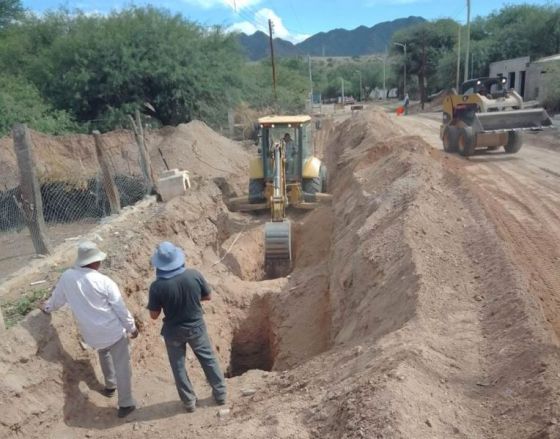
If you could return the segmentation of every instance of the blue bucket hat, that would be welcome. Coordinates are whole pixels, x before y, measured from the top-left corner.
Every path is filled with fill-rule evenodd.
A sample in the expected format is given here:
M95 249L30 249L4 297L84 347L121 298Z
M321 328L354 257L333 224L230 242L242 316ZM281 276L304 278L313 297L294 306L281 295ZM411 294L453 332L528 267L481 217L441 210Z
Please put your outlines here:
M164 272L172 272L184 266L185 262L185 255L182 250L170 242L164 241L158 245L151 259L152 264L155 268Z

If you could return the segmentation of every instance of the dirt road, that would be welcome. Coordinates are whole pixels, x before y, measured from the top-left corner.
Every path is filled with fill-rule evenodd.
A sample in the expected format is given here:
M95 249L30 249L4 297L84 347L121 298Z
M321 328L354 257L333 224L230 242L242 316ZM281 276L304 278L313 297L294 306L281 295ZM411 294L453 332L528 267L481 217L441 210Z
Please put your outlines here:
M519 154L507 155L502 150L491 153L483 153L467 159L456 156L452 166L465 170L478 194L496 225L501 238L509 245L512 254L521 267L527 268L526 276L530 279L531 289L543 304L543 310L557 335L560 335L560 272L559 267L560 255L560 140L551 132L525 134L524 145ZM399 124L407 131L421 136L435 148L442 149L439 133L439 114L427 114L398 119Z

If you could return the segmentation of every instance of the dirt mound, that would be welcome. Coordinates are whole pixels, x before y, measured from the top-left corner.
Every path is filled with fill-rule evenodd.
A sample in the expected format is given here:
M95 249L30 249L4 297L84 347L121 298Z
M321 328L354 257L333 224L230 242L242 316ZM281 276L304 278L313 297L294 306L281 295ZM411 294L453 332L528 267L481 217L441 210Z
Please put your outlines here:
M223 176L236 175L245 180L247 179L246 172L248 161L248 156L239 144L229 140L215 132L202 122L194 121L187 124L180 125L174 128L165 128L159 131L162 140L153 144L152 159L162 164L162 160L154 157L158 153L157 149L161 150L170 167L192 170L193 173L205 178Z
M216 133L201 121L194 121L174 127L167 127L147 132L147 143L151 159L156 175L166 169L158 149L161 149L169 167L187 169L194 175L206 176L225 176L242 174L247 161L247 155L240 145ZM69 181L79 183L96 176L100 170L96 157L93 136L85 135L50 136L36 132L31 132L38 175L41 180ZM141 175L139 164L138 151L132 132L125 130L120 130L103 134L102 139L109 156L114 173L128 175ZM0 166L2 170L0 177L0 187L9 188L17 186L18 182L17 163L11 137L0 138Z
M80 182L97 175L99 167L96 157L93 136L89 135L75 135L53 136L31 131L31 137L34 147L34 153L39 179L50 180L74 181ZM125 173L129 166L139 170L137 165L138 155L133 136L130 132L122 130L108 133L102 135L103 141L110 155L112 163L116 170ZM11 137L5 137L0 140L0 166L3 171L0 177L0 184L7 189L18 185L18 171L16 158Z
M334 202L306 215L291 215L296 237L294 270L288 278L265 281L259 280L259 231L266 218L227 212L217 178L224 172L222 157L207 156L190 137L176 156L204 159L199 188L165 205L152 207L104 232L104 245L110 256L106 271L119 282L142 328L142 336L133 343L134 384L141 406L126 423L116 420L111 404L97 394L99 370L92 352L82 350L68 312L56 314L51 321L35 312L0 342L0 436L73 437L87 432L88 437L166 436L183 435L206 438L362 438L366 437L417 438L519 438L558 437L560 359L556 341L527 283L459 169L451 174L447 161L418 137L404 135L386 114L374 111L355 116L321 135L330 142L324 147ZM210 394L192 357L188 366L201 400L196 416L185 415L177 400L158 330L145 316L146 290L152 276L148 261L151 248L164 237L185 247L190 263L207 274L216 296L205 308L207 323L220 360L229 374L230 415L223 418L205 398Z

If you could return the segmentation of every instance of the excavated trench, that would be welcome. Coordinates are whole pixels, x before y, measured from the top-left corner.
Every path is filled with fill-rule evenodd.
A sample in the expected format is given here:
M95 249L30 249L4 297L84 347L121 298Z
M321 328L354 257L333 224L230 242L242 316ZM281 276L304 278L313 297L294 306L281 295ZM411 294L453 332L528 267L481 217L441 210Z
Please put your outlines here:
M227 378L235 377L254 369L269 371L277 369L289 369L331 347L330 338L331 313L328 286L328 264L333 223L331 206L324 206L312 212L307 211L289 210L288 217L292 223L293 245L293 259L291 269L283 286L271 288L264 266L264 223L269 220L269 212L239 214L226 211L220 214L216 223L218 245L223 255L222 262L235 276L254 285L255 292L248 305L241 310L242 315L233 326L229 361L226 372ZM235 190L223 179L214 179L225 200L236 195ZM321 151L329 137L324 129L315 149ZM303 346L299 341L302 337L309 346ZM309 313L317 313L318 317L310 318Z
M247 311L247 315L233 330L231 346L230 361L226 371L226 376L230 378L238 376L250 370L255 369L266 371L271 371L274 365L276 353L275 348L275 338L270 317L270 310L267 296L261 297L258 296L253 299Z

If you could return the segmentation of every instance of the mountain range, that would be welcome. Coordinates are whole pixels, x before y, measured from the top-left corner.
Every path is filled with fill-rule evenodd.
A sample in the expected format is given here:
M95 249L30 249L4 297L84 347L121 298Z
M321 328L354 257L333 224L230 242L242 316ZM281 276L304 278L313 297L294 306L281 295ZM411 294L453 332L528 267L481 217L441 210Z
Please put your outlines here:
M356 56L383 53L395 32L402 29L421 23L426 20L421 17L411 16L407 18L402 18L391 21L379 23L371 27L360 26L352 30L338 29L318 33L297 44L278 38L274 39L275 56L284 57L303 55L320 56ZM260 30L251 35L239 34L238 39L249 59L254 61L270 56L269 36Z

